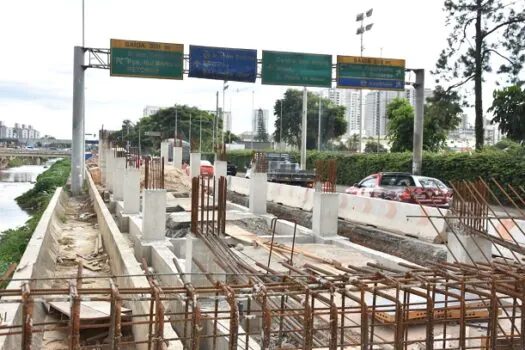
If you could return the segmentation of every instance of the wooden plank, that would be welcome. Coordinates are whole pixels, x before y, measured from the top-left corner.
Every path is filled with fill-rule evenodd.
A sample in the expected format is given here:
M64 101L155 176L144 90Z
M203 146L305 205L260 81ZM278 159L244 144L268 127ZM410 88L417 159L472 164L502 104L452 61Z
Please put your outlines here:
M80 307L80 320L96 320L105 319L110 317L110 313L111 305L109 302L101 301L82 301ZM71 312L71 307L69 302L50 302L49 304L52 308L68 317L71 317L70 310ZM126 314L132 311L122 307L121 310L122 310L121 314Z

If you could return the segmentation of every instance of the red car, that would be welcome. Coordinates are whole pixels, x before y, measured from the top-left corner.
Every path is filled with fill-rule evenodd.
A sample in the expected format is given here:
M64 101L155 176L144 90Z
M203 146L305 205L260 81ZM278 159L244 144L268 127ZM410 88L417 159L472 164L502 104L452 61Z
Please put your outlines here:
M214 168L210 161L205 160L201 160L200 167L200 174L204 176L213 177L214 173Z
M384 172L371 175L350 187L345 192L348 194L358 195L399 201L409 203L417 203L425 205L441 207L449 207L452 197L452 190L446 186L443 182L438 179L429 177L412 175L407 173Z

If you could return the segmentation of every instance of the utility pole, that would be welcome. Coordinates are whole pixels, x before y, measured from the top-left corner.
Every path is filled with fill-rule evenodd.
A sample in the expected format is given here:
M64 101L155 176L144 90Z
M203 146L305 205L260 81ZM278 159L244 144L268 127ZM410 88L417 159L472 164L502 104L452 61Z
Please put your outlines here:
M176 104L175 107L175 128L174 141L174 145L177 146L177 138L178 116L178 112Z
M225 83L227 83L226 79L223 84L223 94L222 109L221 114L222 120L221 124L223 125L221 126L222 136L221 135L222 142L220 143L224 144L224 136L225 122L224 118L225 112L225 92L228 88L229 86Z
M192 136L192 116L190 113L190 117L189 132L189 137L190 149L191 151L192 138L191 140Z
M320 153L321 149L321 137L322 125L322 96L320 91L319 96L319 107L318 126L318 150Z
M216 112L213 120L212 141L212 150L215 154L215 144L216 138L215 136L217 120L219 113L219 91L216 91Z
M84 175L83 163L84 157L84 134L85 132L84 113L84 48L83 47L74 46L74 74L73 78L74 82L73 87L73 112L72 135L72 165L71 189L74 196L80 195L81 193Z
M303 94L302 114L301 133L301 148L300 152L301 156L300 162L301 168L302 170L306 170L306 158L307 136L307 97L308 99L307 93L307 89L308 88L304 87Z
M420 175L422 167L423 132L424 114L424 79L425 69L417 69L414 70L416 78L414 86L415 87L416 103L414 124L413 145L413 154L412 173L415 175Z
M140 121L138 125L139 127L138 143L139 145L139 159L141 159L141 132Z
M369 24L365 26L364 24L365 14L367 19L372 16L373 10L372 8L365 13L361 13L356 16L356 22L360 22L360 25L357 30L356 34L361 36L361 41L360 54L361 58L363 57L364 47L364 33L371 30L373 26L373 23ZM359 130L359 145L358 149L361 154L362 152L362 139L363 119L364 115L363 110L363 89L360 89L360 107Z
M380 134L381 120L381 116L379 112L378 114L378 118L379 118L378 122L377 133L377 153L381 152L380 151ZM384 117L385 121L385 130L386 128L386 118L387 118L386 114L387 108L386 110L387 100L387 93L385 90L385 113ZM383 59L383 48L381 48L381 55L380 55L382 62L382 64L384 64ZM380 95L379 93L379 97L380 99Z
M202 114L200 117L199 134L199 153L202 152Z
M251 111L252 117L252 124L251 141L251 150L253 150L253 144L255 124L254 119L255 114L254 113L254 104L255 94L255 90L253 90L252 93L252 107Z
M280 144L280 148L282 151L283 147L282 133L283 129L283 102L284 98L280 100L280 129L279 134Z

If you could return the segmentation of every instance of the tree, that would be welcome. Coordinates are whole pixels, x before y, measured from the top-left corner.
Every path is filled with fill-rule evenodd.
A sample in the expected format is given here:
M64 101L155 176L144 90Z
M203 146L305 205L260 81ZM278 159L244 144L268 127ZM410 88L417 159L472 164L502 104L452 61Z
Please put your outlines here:
M364 152L367 153L382 153L387 152L386 148L380 143L379 143L376 141L368 141L365 146Z
M355 134L353 134L347 141L347 147L350 152L355 153L359 150L359 136Z
M257 134L255 138L256 141L263 142L268 142L269 137L266 128L266 126L264 118L264 114L262 109L258 109L256 118L257 130Z
M518 142L522 142L525 141L525 88L523 91L517 84L500 90L495 90L493 94L494 99L489 111L493 113L494 117L491 121L492 124L499 123L499 128L502 133L506 134L508 139Z
M414 109L406 99L402 98L396 98L389 103L387 107L388 128L387 135L392 144L391 149L392 152L402 152L412 149L413 137L414 113ZM424 138L427 136L424 132Z
M449 132L457 128L461 120L459 116L463 111L460 104L460 97L457 92L444 90L441 86L437 86L433 97L428 98L425 107L425 113L423 127L423 149L434 152L443 148ZM410 151L413 147L413 138L414 110L407 100L399 98L393 100L387 107L387 117L389 121L388 128L388 136L392 144L391 152L397 152Z
M282 104L282 133L283 141L291 145L300 147L301 141L302 101L302 91L294 89L287 89L283 100L276 100L274 107L274 115L276 116L274 138L275 142L280 142L281 114L281 102ZM343 135L347 129L347 122L345 118L345 107L336 105L328 99L322 97L322 142L326 143ZM319 108L319 96L311 92L308 92L307 131L307 149L312 149L317 148Z
M511 83L519 83L519 74L525 64L525 56L523 52L525 47L525 2L517 1L506 3L501 0L445 0L444 9L447 13L447 24L452 29L447 40L448 45L442 52L436 64L436 69L433 73L438 75L448 82L456 82L449 87L449 91L474 80L476 149L480 150L483 146L484 140L484 129L482 95L483 74L492 72L491 58L495 56L503 62L496 73L506 75Z
M226 131L225 134L225 141L227 141L229 143L238 142L242 141L240 137L230 131Z

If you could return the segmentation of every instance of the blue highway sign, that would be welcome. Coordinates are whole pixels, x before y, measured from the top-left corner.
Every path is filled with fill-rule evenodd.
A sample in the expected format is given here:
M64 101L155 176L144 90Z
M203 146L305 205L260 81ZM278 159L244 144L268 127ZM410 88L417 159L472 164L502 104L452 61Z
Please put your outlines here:
M210 47L190 45L189 60L189 77L244 82L255 82L257 74L257 50L228 48Z

